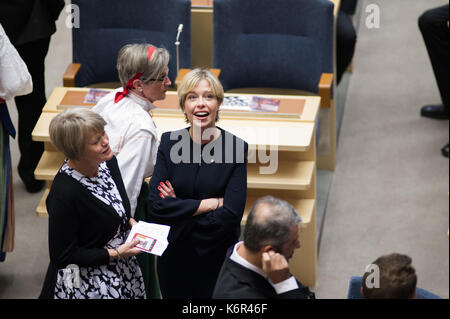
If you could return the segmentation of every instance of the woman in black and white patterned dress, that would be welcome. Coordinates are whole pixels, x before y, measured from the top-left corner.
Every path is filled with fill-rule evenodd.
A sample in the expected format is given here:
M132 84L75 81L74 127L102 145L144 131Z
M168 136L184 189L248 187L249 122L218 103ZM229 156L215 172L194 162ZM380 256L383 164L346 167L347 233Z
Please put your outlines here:
M130 207L117 162L109 145L108 137L104 130L105 122L101 116L91 110L79 108L65 111L56 116L50 124L50 137L53 143L67 158L55 177L46 202L49 218L49 242L50 262L40 298L70 299L99 298L105 299L118 298L145 298L145 289L141 271L134 256L141 252L136 246L140 240L125 243L127 233L130 223Z

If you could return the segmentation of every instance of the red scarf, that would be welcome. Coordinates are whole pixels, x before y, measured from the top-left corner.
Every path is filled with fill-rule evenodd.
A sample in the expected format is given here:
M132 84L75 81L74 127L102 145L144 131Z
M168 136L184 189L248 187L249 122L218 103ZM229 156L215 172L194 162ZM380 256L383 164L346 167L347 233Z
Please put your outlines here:
M130 91L133 87L133 82L141 77L142 73L140 72L136 74L126 83L126 85L123 90L124 91L118 92L116 93L114 101L117 103L123 98L129 94L129 89ZM151 46L148 46L148 57L149 61L150 61L155 50L155 47Z

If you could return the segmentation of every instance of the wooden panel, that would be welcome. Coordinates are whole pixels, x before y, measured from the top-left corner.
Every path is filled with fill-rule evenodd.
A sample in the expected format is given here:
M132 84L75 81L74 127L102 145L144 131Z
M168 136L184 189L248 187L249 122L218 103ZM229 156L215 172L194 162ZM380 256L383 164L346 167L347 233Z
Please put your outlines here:
M191 6L194 7L212 7L213 5L213 0L191 0Z
M32 139L35 141L50 142L49 131L49 125L51 121L57 114L58 113L47 113L43 112L39 118L32 132Z
M288 121L284 122L242 119L221 119L216 125L243 139L251 146L257 146L261 149L269 149L281 151L308 151L310 147L314 129L314 123L294 122ZM184 120L184 117L171 117L159 115L155 115L154 120L157 127L159 137L165 132L178 130L184 127L188 127Z
M213 65L213 9L210 7L199 7L191 9L191 65L193 68L198 67L211 68ZM181 41L181 45L183 45L183 41Z
M41 199L36 209L36 213L38 217L48 217L48 213L46 207L46 200L48 196L49 192L49 188L46 188L42 198Z
M309 199L287 198L282 198L292 205L296 210L299 214L302 220L302 227L306 227L311 222L314 212L316 203L314 199ZM257 197L248 196L247 198L246 205L243 218L241 224L243 226L245 226L249 212L253 205L257 201Z
M65 158L64 155L58 152L44 151L44 152L34 172L36 179L41 180L45 180L52 181L55 176L62 165Z
M247 188L268 189L297 190L305 190L310 188L315 168L315 161L299 162L284 161L279 163L278 168L274 174L261 174L260 169L260 163L253 164L249 164L247 168Z

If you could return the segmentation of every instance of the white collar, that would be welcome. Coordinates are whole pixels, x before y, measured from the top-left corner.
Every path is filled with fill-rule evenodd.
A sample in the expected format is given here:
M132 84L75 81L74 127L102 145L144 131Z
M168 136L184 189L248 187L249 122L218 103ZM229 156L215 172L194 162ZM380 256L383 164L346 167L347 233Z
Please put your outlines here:
M134 93L130 91L129 92L127 96L129 98L139 105L146 111L148 112L148 111L153 109L156 108L150 101L146 99L141 97Z
M252 264L238 254L237 249L239 245L243 244L242 240L241 242L236 243L233 249L233 251L230 257L230 259L244 267L257 273L267 279L267 277L264 271L260 268Z

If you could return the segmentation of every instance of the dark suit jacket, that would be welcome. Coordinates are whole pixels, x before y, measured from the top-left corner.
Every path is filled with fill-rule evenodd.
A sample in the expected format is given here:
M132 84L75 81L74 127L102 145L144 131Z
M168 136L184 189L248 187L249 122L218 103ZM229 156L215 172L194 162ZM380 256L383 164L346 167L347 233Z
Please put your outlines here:
M125 231L128 226L117 213L113 207L106 204L96 197L83 185L67 174L58 172L55 177L46 202L49 218L49 246L50 262L40 298L53 298L58 269L64 268L70 264L75 264L81 267L94 267L109 263L109 253L104 247L116 234L119 224L122 228L121 231ZM112 177L120 193L128 220L130 216L130 205L118 166L117 159L114 157L107 162Z
M49 37L56 31L55 22L65 5L64 0L0 0L0 22L4 28L11 42L15 45L23 44Z
M314 294L306 287L302 285L297 281L299 288L278 295L275 290L268 280L252 270L248 269L228 258L227 258L223 265L216 284L213 294L213 299L313 299L315 298Z

